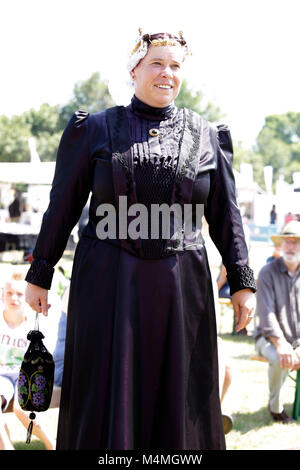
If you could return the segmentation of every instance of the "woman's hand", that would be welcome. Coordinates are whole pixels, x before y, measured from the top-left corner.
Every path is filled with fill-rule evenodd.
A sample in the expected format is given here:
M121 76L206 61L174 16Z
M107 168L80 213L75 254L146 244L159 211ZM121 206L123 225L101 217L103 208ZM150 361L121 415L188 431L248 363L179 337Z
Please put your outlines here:
M43 313L44 317L48 315L48 309L49 309L51 305L47 303L48 301L48 290L32 284L31 283L27 283L27 285L25 293L25 299L26 301L30 306L33 310L39 313Z
M251 289L246 288L235 292L232 296L232 301L235 317L236 328L236 332L237 332L247 327L247 326L251 321L253 317L255 306L255 296Z

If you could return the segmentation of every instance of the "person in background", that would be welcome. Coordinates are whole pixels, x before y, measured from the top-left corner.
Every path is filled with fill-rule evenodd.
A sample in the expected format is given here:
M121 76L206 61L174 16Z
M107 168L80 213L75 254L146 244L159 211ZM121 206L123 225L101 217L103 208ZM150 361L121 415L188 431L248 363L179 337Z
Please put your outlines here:
M291 220L283 229L280 235L272 236L273 242L281 247L282 255L264 266L259 273L257 284L257 302L256 313L259 323L254 332L254 337L256 342L255 347L258 354L268 359L269 363L268 373L269 393L269 411L274 421L286 424L293 422L292 418L286 413L280 398L281 390L289 371L300 368L300 304L299 300L300 286L300 222Z
M22 194L19 190L15 189L14 192L15 194L14 199L10 205L8 207L9 217L11 222L19 222L23 209L23 203Z
M289 222L293 220L295 220L295 218L291 212L288 212L285 217L285 222L284 220L285 225Z
M266 263L268 263L280 257L281 255L281 249L280 245L274 244L274 247L272 255L267 258Z
M18 394L16 388L19 373L24 354L29 344L27 337L30 327L28 323L25 308L25 289L26 285L23 273L14 272L5 282L2 292L2 301L0 307L0 400L1 404L0 415L0 450L13 450L14 448L10 438L8 430L5 424L3 413L7 408L13 398L13 411L22 424L27 429L30 421L27 412L23 411L19 405L18 400ZM46 450L53 450L53 443L36 419L33 423L33 434L44 443Z
M55 364L54 385L61 388L62 383L62 379L64 364L65 341L66 335L67 313L68 308L69 292L70 286L68 285L65 290L62 296L62 309L61 316L59 321L57 341L56 344L55 349L53 353L53 357Z
M272 209L270 213L270 223L271 225L275 225L277 221L277 219L276 206L274 205L273 204Z

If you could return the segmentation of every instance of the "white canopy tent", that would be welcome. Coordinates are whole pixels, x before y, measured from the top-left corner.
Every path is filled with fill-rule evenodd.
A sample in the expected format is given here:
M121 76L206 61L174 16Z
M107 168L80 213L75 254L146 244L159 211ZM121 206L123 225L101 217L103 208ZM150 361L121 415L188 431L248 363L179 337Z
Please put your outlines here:
M36 141L34 137L27 138L30 151L30 162L0 162L0 183L13 184L43 185L51 185L53 179L55 168L55 162L41 162L39 155L36 148Z
M55 168L55 162L0 162L0 183L16 184L20 183L32 185L51 185L53 179Z
M49 194L55 170L55 162L41 162L36 160L29 162L0 162L0 198L2 203L6 209L1 209L0 212L1 231L11 230L12 226L8 227L3 224L7 217L7 208L14 196L12 188L14 184L27 184L28 188L27 193L22 193L26 201L33 210L34 208L37 213L30 212L30 224L39 227L42 213L46 210L49 200ZM26 219L26 213L24 213L22 218Z

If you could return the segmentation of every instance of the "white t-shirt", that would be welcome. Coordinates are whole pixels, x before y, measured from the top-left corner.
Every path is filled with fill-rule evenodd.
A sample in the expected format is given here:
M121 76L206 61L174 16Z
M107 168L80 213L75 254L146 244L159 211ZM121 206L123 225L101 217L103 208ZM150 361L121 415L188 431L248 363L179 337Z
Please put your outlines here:
M0 303L0 375L5 375L5 373L17 372L20 368L24 356L29 344L29 340L27 340L27 335L30 329L27 321L25 321L15 328L11 328L4 319L3 314L3 305Z

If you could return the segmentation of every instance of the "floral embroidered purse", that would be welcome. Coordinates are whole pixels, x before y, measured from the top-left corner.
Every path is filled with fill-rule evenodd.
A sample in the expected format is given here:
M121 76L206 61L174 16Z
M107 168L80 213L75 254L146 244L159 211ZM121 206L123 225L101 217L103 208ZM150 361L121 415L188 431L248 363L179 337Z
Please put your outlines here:
M28 333L27 338L30 342L22 362L18 378L18 400L20 407L24 410L30 411L29 417L31 421L28 428L26 444L30 443L33 425L33 421L36 417L35 412L39 412L46 411L49 407L52 395L54 378L54 363L53 358L44 345L42 340L45 336L37 328ZM38 322L38 313L37 320Z

